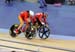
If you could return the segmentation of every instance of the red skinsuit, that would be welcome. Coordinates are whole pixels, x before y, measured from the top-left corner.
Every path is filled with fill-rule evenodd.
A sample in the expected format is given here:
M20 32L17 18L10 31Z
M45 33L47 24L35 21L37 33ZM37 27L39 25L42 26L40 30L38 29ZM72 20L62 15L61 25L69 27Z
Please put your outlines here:
M29 23L28 22L27 18L29 18L29 13L26 11L24 11L20 13L21 18L22 18L25 23ZM30 17L30 20L32 20L32 17Z
M29 17L29 13L26 11L24 11L20 13L20 17L23 19L24 23L27 23L25 24L29 26L29 20L28 22L27 18L31 18L30 19L32 22L32 17ZM22 31L24 32L25 31L25 27L23 27Z
M43 17L43 13L36 13L33 19L33 23L34 22L36 21L36 17L40 22L43 22L48 23L46 21L46 17Z

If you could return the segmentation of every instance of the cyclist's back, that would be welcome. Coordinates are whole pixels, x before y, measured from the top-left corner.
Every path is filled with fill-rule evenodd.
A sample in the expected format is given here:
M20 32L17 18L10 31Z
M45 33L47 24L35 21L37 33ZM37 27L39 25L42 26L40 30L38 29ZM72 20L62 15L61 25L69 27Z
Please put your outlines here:
M40 12L41 13L36 13L34 17L34 23L38 22L40 25L42 22L46 23L46 17L44 13Z
M27 20L26 20L29 16L29 15L28 11L23 11L20 13L20 17L24 20L22 21L27 22Z

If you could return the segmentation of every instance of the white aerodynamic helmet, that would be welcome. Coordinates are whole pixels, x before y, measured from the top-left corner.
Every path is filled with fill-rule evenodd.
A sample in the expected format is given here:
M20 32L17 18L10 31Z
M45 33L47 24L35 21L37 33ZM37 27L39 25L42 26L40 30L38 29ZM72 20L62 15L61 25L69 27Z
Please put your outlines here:
M34 16L34 11L30 10L29 9L29 14L32 16Z

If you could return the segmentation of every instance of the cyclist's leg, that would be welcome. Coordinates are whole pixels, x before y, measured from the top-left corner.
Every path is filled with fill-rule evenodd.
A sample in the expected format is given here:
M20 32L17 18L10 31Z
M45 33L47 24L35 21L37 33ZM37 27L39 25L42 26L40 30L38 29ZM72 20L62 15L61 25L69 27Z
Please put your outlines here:
M29 26L29 23L27 22L26 21L25 32Z
M21 29L22 29L22 32L25 32L26 24L26 22Z

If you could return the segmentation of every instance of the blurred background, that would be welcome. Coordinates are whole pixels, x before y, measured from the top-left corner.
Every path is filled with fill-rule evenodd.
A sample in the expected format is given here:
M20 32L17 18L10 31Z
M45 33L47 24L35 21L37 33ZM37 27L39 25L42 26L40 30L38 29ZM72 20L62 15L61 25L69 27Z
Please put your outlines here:
M75 0L45 0L45 1L47 4L47 8L39 8L40 4L39 4L38 0L0 0L0 29L8 29L9 31L9 27L10 28L12 24L18 23L19 24L18 18L17 18L20 12L26 10L32 10L36 13L37 12L44 12L48 13L48 16L47 21L48 19L49 26L51 30L51 34L56 35L72 36L75 36ZM58 5L53 5L56 4Z

